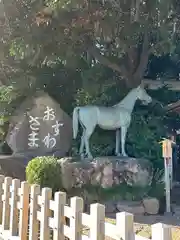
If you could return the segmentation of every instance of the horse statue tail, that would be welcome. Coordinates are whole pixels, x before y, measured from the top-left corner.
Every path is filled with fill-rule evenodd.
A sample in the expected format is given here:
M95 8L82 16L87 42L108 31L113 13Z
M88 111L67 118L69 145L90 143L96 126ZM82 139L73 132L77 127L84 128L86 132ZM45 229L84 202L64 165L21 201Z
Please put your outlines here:
M76 139L78 131L78 127L79 113L80 107L76 107L75 109L74 107L73 116L73 138Z

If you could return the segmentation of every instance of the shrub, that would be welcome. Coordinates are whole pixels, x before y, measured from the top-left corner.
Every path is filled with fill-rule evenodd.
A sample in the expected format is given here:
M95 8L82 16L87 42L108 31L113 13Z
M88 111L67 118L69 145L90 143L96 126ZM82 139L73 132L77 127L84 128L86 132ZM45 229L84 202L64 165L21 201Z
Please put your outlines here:
M26 168L26 178L29 184L38 184L42 187L47 187L52 188L53 192L57 191L62 187L61 184L61 171L60 166L57 161L57 159L51 156L45 156L41 157L37 157L31 160L28 164Z
M149 190L148 195L148 196L153 197L155 197L160 200L161 199L164 197L165 193L164 175L164 169L155 169L153 175L152 183Z

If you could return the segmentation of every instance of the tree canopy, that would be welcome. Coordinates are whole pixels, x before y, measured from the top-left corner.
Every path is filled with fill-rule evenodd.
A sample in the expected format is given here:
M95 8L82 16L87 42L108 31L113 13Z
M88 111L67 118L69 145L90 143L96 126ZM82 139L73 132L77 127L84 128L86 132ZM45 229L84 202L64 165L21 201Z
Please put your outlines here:
M128 87L131 88L139 84L147 67L148 61L151 54L159 56L166 54L171 54L175 51L176 44L179 39L179 5L178 1L172 0L163 1L163 0L93 0L48 0L44 1L34 0L11 0L2 2L5 12L5 20L6 28L4 27L3 41L6 47L8 59L9 55L17 62L30 67L41 67L45 65L52 67L56 64L60 63L69 68L75 69L77 71L82 71L82 60L89 66L99 63L111 69L118 74L119 79L124 79ZM23 71L21 69L21 77ZM29 81L33 81L30 77Z

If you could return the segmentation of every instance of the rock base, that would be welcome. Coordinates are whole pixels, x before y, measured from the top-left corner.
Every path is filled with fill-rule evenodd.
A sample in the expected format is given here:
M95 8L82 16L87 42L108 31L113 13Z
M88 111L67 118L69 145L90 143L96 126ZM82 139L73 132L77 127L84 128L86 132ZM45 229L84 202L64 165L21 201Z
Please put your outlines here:
M60 159L59 162L62 172L62 180L64 188L68 190L72 188L81 187L87 185L99 186L103 188L109 188L125 183L130 186L145 187L151 184L153 174L153 170L152 163L145 159L140 159L127 157L127 158L122 157L118 157L112 156L114 157L99 157L90 162L88 161L76 161L78 160L70 157Z
M25 176L25 165L23 163L23 158L13 156L5 155L0 155L0 174L6 176L19 179L22 181L25 181L26 177Z
M107 214L111 213L120 212L128 212L133 214L134 215L144 215L146 214L151 215L155 215L159 213L159 201L155 198L146 198L141 201L116 201L118 202L113 201L109 201L103 204L106 206L106 212Z
M153 168L151 162L145 159L128 158L122 157L114 157L100 157L96 158L91 161L84 159L84 161L78 161L78 159L68 157L60 159L59 162L61 168L62 178L62 184L65 189L69 192L73 189L78 189L84 193L83 198L88 202L87 206L94 201L96 201L96 197L98 196L98 192L94 191L94 196L88 189L89 186L91 186L91 191L97 187L105 189L110 189L116 186L120 186L124 183L129 186L136 187L145 187L151 184L152 180L153 172ZM112 195L107 202L103 197L101 202L106 206L106 213L112 213L125 211L136 215L153 214L157 214L159 210L159 201L154 198L147 198L142 201L138 202L123 201L115 200L111 201L111 199L115 197ZM116 199L121 199L122 196L118 196L117 192L114 192ZM97 201L101 201L98 198Z
M158 214L160 206L159 200L155 198L144 198L142 202L146 213L152 215Z

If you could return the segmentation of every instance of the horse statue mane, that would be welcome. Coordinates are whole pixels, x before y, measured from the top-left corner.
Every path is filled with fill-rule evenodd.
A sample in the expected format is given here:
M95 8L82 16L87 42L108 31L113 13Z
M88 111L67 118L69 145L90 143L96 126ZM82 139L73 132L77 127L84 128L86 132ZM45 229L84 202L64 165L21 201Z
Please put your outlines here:
M125 149L125 146L127 131L131 122L131 117L136 101L139 100L145 105L149 104L153 100L147 93L145 89L141 85L136 88L132 89L121 101L113 106L109 107L100 106L92 105L88 105L74 108L73 115L73 134L74 140L77 136L78 130L78 122L82 126L83 132L81 137L81 141L79 153L82 159L84 159L85 154L88 159L93 159L90 149L89 144L89 140L97 125L104 130L116 130L116 143L115 154L118 156L127 156ZM121 139L121 154L120 151L120 137ZM120 129L121 131L121 137L120 134ZM85 152L83 151L85 147Z

